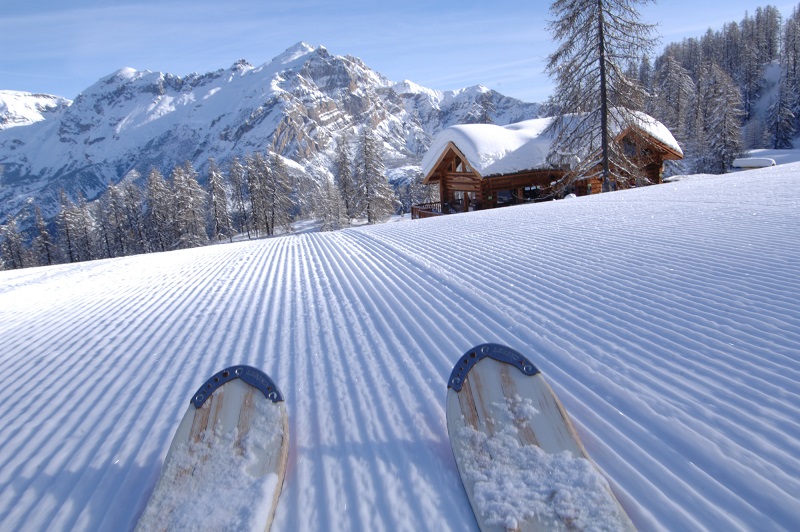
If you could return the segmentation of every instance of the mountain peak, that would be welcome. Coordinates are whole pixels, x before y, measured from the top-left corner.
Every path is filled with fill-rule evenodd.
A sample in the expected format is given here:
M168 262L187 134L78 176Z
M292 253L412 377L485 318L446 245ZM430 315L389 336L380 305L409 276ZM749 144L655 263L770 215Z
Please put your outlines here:
M286 64L293 62L314 52L323 47L320 46L316 47L305 42L301 41L286 50L272 60L273 63Z

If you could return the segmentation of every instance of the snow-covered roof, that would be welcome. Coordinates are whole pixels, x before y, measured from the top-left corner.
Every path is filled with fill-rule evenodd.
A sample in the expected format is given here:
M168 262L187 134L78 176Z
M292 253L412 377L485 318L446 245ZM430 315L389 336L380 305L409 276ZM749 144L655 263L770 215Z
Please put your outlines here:
M423 175L428 175L435 167L440 157L451 141L466 158L472 168L482 176L505 174L532 169L542 168L546 166L546 159L552 141L549 135L542 134L553 118L543 118L524 121L504 126L489 124L468 124L452 126L443 130L437 135L422 162Z
M467 160L471 167L482 176L502 175L524 171L548 168L547 158L553 139L552 135L546 132L547 126L553 121L552 117L522 121L504 126L489 124L468 124L452 126L441 131L435 138L422 162L422 173L427 176L434 170L449 143L453 143ZM661 122L642 112L614 109L611 134L615 137L633 127L656 141L682 157L682 150L669 130Z

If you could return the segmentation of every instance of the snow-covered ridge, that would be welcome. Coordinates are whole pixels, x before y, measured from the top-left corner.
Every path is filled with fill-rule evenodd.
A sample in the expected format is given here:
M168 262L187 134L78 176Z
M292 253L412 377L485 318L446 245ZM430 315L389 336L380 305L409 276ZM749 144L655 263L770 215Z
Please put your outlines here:
M327 233L319 233L53 267L0 272L0 387L5 395L0 422L0 530L130 530L149 497L177 424L195 390L213 373L231 364L246 363L267 371L286 395L291 437L287 475L272 530L475 530L475 523L448 443L444 408L447 379L457 358L474 345L491 341L516 348L539 367L566 407L585 445L639 530L796 530L800 524L800 409L800 186L800 163L722 176L693 176L674 183L582 198Z
M60 113L71 104L69 100L55 96L17 91L0 90L0 130L8 129L14 127L24 126L45 120L52 115Z

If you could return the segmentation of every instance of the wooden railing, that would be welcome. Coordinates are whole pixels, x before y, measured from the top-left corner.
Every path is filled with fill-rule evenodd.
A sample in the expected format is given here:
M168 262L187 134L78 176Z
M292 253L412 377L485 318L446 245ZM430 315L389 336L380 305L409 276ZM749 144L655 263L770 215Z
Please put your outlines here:
M439 216L443 215L441 202L430 202L411 206L411 211L412 219L418 219Z

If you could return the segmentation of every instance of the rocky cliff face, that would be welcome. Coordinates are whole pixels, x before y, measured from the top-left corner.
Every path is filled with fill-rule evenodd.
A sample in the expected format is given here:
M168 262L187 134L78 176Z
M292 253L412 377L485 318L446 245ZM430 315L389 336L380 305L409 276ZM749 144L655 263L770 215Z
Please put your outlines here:
M73 198L82 193L89 200L134 169L144 175L155 166L166 175L174 166L190 160L202 176L209 157L214 157L223 169L232 157L271 149L298 163L312 176L320 177L330 172L336 138L348 134L354 139L362 126L374 128L382 138L388 177L397 181L413 174L436 132L449 125L482 120L487 113L495 123L505 124L538 116L539 105L513 99L478 86L456 91L443 92L426 89L408 81L396 83L375 72L355 57L331 55L325 48L300 43L259 68L240 60L226 70L180 77L169 74L123 69L99 80L71 102L57 97L0 92L0 224L36 202L48 216L58 211L58 192L64 188Z

